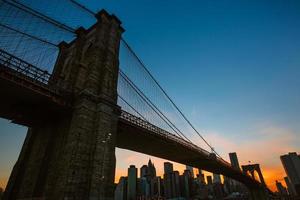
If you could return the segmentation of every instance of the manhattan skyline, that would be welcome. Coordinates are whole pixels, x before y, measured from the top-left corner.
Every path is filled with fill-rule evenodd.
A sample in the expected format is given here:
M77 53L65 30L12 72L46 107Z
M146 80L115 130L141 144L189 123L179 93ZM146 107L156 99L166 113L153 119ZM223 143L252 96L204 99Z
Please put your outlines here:
M278 157L289 152L299 152L299 138L300 128L299 121L300 103L299 80L300 70L300 16L299 12L300 6L299 1L247 1L243 2L235 1L228 3L224 1L211 2L207 1L174 2L168 1L153 3L146 1L141 2L135 1L131 3L102 1L103 2L91 1L86 4L89 8L97 10L104 8L117 15L121 20L126 30L124 37L132 46L142 59L151 72L196 127L216 150L229 161L227 154L234 151L238 153L240 164L256 163L260 164L268 186L275 188L275 179L286 176ZM17 125L11 124L6 120L0 118L0 187L4 187L13 165L17 158L26 133L26 128ZM161 167L164 160L124 150L117 149L117 159L116 178L123 175L130 163L139 166L150 158ZM183 169L184 165L177 165L177 170Z

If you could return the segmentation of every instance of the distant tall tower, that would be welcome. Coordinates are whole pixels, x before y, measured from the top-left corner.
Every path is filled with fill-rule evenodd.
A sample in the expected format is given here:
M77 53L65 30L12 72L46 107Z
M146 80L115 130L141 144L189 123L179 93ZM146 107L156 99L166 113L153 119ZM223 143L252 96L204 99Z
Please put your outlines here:
M229 154L231 165L233 168L240 170L240 167L238 159L236 152L231 152L233 153L229 153Z
M178 171L174 171L172 174L172 189L173 189L172 193L173 197L180 197L180 178L179 173Z
M172 172L173 172L173 164L169 162L164 162L164 174L168 174Z
M149 176L148 175L148 166L147 165L143 165L140 169L140 178L145 177Z
M186 170L189 170L191 174L191 177L194 178L194 174L193 167L186 165Z
M163 179L164 185L164 192L165 198L169 199L174 197L174 192L175 186L174 181L173 164L169 162L164 162L164 181Z
M115 191L114 200L126 200L127 188L127 178L125 177L120 177L119 183L117 185Z
M300 159L296 152L292 152L285 155L282 155L280 158L286 173L289 179L292 186L298 195L300 195Z
M148 174L151 179L156 177L156 169L154 165L155 164L151 162L151 159L149 159L148 164Z
M134 165L130 165L130 168L128 168L128 175L127 192L127 200L136 200L137 190L137 169Z
M163 187L162 186L162 181L161 177L158 176L152 179L151 180L151 196L161 197L163 193L162 192Z
M200 168L199 170L198 168L198 173L200 181L200 182L204 184L205 182L205 176Z
M191 194L192 190L192 185L193 179L192 174L190 169L186 169L183 174L181 178L182 178L181 188L182 194L186 199L190 199Z

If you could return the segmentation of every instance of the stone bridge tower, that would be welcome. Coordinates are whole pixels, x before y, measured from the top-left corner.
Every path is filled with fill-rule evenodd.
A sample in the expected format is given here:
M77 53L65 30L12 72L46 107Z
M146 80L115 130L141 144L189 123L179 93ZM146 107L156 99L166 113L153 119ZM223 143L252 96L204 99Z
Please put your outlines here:
M119 64L119 46L122 32L124 31L119 20L114 15L110 15L104 11L100 11L96 16L98 22L87 30L80 28L76 30L77 38L68 44L64 42L60 44L60 52L51 80L51 84L57 86L63 91L68 91L70 107L64 111L63 115L57 116L53 119L37 123L29 128L21 153L10 177L4 199L32 199L36 198L62 200L93 200L112 199L115 168L115 144L118 118L121 110L117 105L117 88ZM45 113L46 116L53 113Z

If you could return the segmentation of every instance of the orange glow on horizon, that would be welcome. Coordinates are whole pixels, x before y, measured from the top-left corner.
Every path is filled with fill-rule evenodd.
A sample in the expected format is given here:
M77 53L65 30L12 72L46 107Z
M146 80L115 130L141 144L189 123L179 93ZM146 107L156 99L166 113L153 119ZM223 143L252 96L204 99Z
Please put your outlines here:
M273 192L277 191L276 185L275 182L277 180L279 181L286 187L285 183L282 178L279 177L285 177L285 173L283 169L279 168L273 168L271 169L264 169L263 171L263 175L266 183L269 189L273 191ZM115 183L118 183L121 176L127 176L127 169L123 169L125 170L120 170L116 171L115 176ZM185 169L185 167L178 164L179 165L175 168L173 169L179 171L181 175ZM157 172L157 176L163 177L163 172L159 169L156 168L158 173ZM205 175L205 177L212 174L209 172L203 171L203 172ZM142 166L136 166L139 174L139 168ZM198 174L198 171L195 171L195 168L194 170L195 176L197 172Z
M283 171L282 167L278 167L274 168L270 168L262 169L263 171L263 175L266 183L269 189L270 189L274 192L277 191L276 184L276 180L277 180L282 183L282 185L286 187L286 185L283 179L283 177L285 177L286 176L284 170Z
M128 166L123 167L124 165L122 167L122 168L117 165L116 169L115 178L115 183L118 183L121 176L127 176L127 168L131 165L135 165L138 171L138 177L140 177L140 167L142 167L142 165L147 165L149 159L150 157L156 168L157 174L157 176L163 177L163 162L164 162L168 161L162 159L139 153L125 150L118 149L116 152L117 156L123 158L122 162L128 163ZM282 178L286 176L284 170L280 164L280 161L278 165L279 166L266 167L262 164L260 166L266 183L269 188L270 189L275 192L277 190L275 182L277 180L281 182L285 187L286 185ZM174 170L178 170L181 175L185 169L185 165L184 165L170 161L169 162L173 163L174 167ZM203 171L203 173L207 176L212 174L209 172ZM194 170L195 176L198 171L194 168Z
M272 191L276 191L277 189L275 183L276 180L280 181L284 186L286 186L284 181L279 177L283 177L285 176L285 172L280 168L276 168L274 169L264 169L263 172L264 177L267 185ZM121 176L127 176L127 169L123 169L123 170L118 169L116 172L115 177L115 183L118 183ZM5 189L7 182L7 178L0 178L0 187L4 189ZM179 165L179 167L175 169L182 173L185 168L184 166L180 167ZM157 169L158 173L157 175L162 177L163 176L163 172L162 171ZM210 173L204 172L206 176L209 175L210 175ZM194 172L196 173L195 169Z
M7 184L7 180L8 182L7 178L3 177L1 177L0 180L0 188L2 188L4 190Z

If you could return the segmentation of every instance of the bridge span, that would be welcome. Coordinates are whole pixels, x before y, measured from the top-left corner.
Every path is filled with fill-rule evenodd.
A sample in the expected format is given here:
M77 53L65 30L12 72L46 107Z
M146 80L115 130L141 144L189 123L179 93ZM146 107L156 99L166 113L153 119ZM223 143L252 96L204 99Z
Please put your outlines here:
M231 167L229 163L194 144L190 141L155 125L144 119L126 111L117 104L118 95L117 90L118 79L120 75L119 64L119 46L123 29L120 22L114 15L110 15L105 11L101 11L96 15L98 22L87 30L81 28L76 31L77 38L69 43L61 43L59 55L52 74L33 65L4 50L0 50L0 117L8 119L15 123L25 125L29 128L21 153L10 177L5 193L5 199L43 198L48 199L111 199L115 169L115 147L132 150L170 160L227 176L245 184L252 193L254 199L265 199L264 191L265 187L248 175Z
M8 119L17 124L33 127L44 121L57 119L57 116L63 117L70 111L72 104L70 97L67 92L63 91L51 84L51 74L36 67L0 49L0 92L2 96L0 100L0 117ZM252 189L258 189L261 187L259 182L253 179L248 175L231 167L229 163L220 158L214 156L209 152L195 145L144 120L132 114L122 110L118 122L116 143L116 147L130 150L162 158L183 164L191 166L232 178L246 185Z

